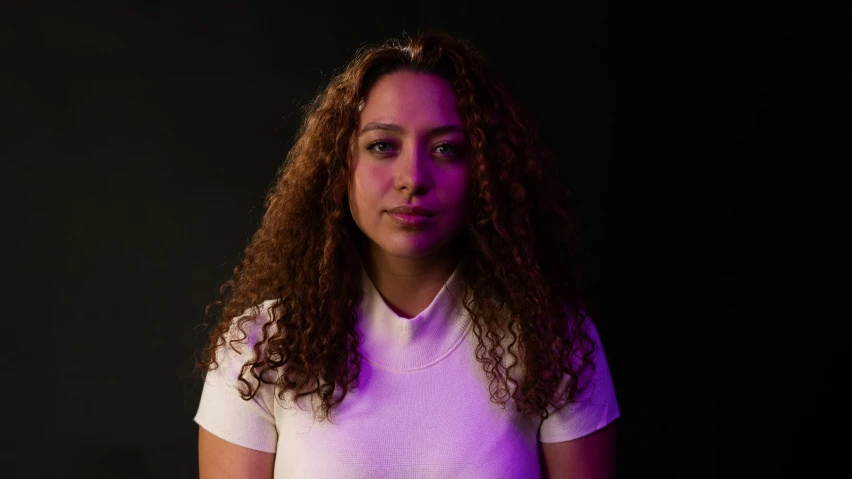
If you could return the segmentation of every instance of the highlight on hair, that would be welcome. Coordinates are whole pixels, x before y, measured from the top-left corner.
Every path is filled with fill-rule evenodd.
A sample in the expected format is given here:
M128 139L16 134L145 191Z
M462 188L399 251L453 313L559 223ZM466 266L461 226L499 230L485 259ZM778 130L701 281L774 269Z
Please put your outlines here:
M252 399L262 383L274 385L280 400L287 392L320 401L315 417L323 421L358 385L361 363L355 309L361 298L361 233L348 209L349 153L359 120L359 106L374 83L383 76L401 70L435 74L447 80L454 89L469 145L470 176L469 200L472 208L457 242L463 256L461 300L472 321L478 344L475 353L489 380L491 401L505 407L511 398L520 414L549 417L548 406L558 409L575 400L584 387L580 378L594 368L595 347L586 310L569 193L559 182L555 158L540 144L537 130L470 42L439 32L387 41L384 45L363 47L307 108L295 142L266 197L264 216L229 280L219 288L219 297L204 308L207 319L214 322L207 344L195 361L203 379L208 371L219 366L216 352L246 340L245 323L257 317L261 303L276 300L253 348L254 356L241 367L240 392L244 400ZM242 333L230 337L234 327Z

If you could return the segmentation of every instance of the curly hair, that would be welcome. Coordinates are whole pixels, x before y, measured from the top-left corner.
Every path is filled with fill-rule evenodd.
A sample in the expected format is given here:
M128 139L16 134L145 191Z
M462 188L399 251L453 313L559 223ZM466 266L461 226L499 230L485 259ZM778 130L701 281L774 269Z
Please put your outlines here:
M475 353L489 380L491 401L505 407L511 397L519 414L549 416L548 406L558 409L575 400L584 387L579 378L594 367L595 342L591 336L569 192L559 183L555 158L540 144L537 130L471 42L446 34L432 32L361 48L350 62L307 107L296 140L266 197L264 216L228 281L221 285L217 299L205 307L206 320L214 322L207 344L196 359L196 368L204 379L208 370L218 368L217 351L246 339L245 323L257 316L260 305L273 299L277 313L270 314L254 347L254 357L243 364L239 379L242 398L249 401L257 392L261 383L274 385L281 400L289 390L298 398L315 395L322 402L314 417L324 420L358 385L361 363L355 308L363 296L361 283L363 234L355 224L348 207L349 160L363 98L380 77L401 70L435 74L449 81L458 99L457 107L469 144L471 208L457 243L465 260L460 265L464 280L460 295L478 342ZM233 326L242 331L242 337L226 340ZM273 380L265 373L280 372ZM519 367L523 375L511 374Z

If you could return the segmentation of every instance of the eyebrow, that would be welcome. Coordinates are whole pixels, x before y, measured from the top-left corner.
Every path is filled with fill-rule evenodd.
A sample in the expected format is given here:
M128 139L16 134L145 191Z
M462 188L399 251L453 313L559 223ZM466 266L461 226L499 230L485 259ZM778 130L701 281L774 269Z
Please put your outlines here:
M371 131L378 130L391 131L400 134L405 133L405 129L398 125L389 123L370 122L364 126L359 133L359 136ZM447 133L459 133L464 134L464 128L460 125L451 124L436 127L431 129L427 132L427 136L435 136Z

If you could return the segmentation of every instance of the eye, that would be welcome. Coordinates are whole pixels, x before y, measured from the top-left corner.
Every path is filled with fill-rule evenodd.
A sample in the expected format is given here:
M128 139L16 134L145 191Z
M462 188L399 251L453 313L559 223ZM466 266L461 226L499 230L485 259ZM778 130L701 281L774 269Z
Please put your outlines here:
M461 145L454 143L444 143L437 145L434 149L435 152L441 155L450 156L460 156L462 152L462 148Z
M370 151L377 153L384 153L392 151L393 146L390 142L383 140L377 140L370 143L366 148L369 152Z

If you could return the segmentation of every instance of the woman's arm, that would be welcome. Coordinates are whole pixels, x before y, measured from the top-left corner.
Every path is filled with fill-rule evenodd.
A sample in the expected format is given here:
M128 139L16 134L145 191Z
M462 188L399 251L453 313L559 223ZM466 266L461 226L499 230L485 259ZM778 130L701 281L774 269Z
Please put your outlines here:
M232 478L271 479L273 475L275 454L255 450L236 445L218 437L199 426L199 440L198 444L199 458L199 479L221 479Z
M615 426L614 422L603 428L583 437L572 440L554 443L540 443L542 478L547 479L615 479Z

